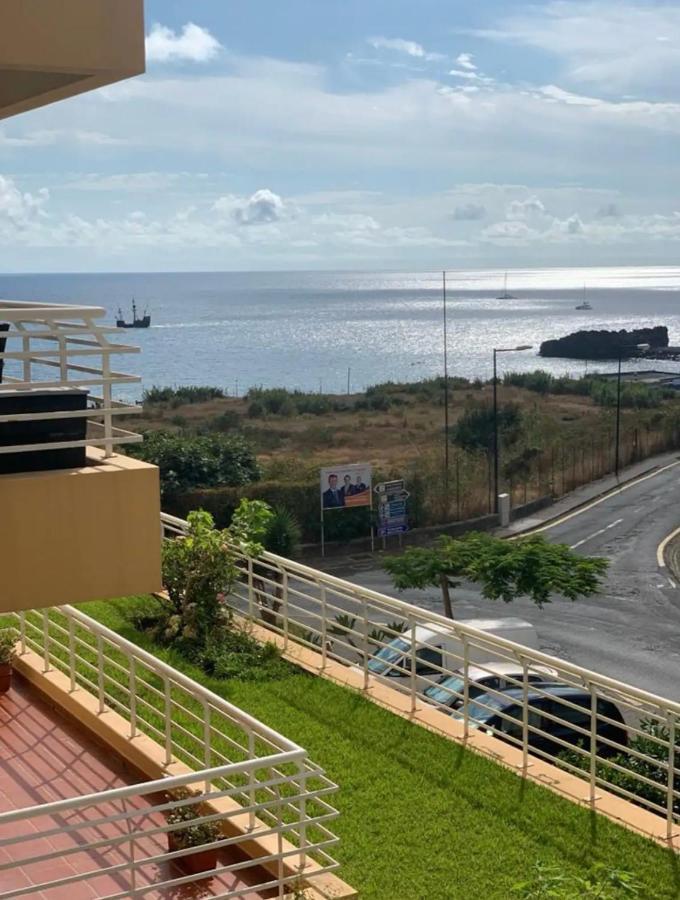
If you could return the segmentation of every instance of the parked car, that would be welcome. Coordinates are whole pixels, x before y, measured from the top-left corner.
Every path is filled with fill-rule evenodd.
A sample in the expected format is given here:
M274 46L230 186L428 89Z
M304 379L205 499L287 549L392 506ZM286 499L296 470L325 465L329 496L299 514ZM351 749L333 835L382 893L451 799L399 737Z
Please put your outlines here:
M542 684L538 693L535 685L528 694L529 724L528 741L529 747L554 756L567 749L559 740L568 745L582 744L587 750L590 742L591 714L591 694L584 689L564 684ZM523 692L522 688L512 688L499 695L482 694L467 708L471 727L477 727L501 739L522 739L522 712ZM603 698L597 698L597 738L612 741L624 747L629 744L623 716L615 704ZM618 749L598 739L596 752L603 757L616 755ZM462 718L462 713L458 711L453 714ZM602 716L613 721L603 722ZM556 722L551 716L562 720Z
M422 692L441 678L443 669L453 671L460 666L464 653L463 644L454 631L434 624L430 626L418 625L415 630L416 691ZM408 692L411 684L411 635L407 632L395 638L371 657L368 662L368 671L390 686ZM525 647L536 648L538 644L536 631L532 624L521 619L511 618L460 620L453 624L467 626L481 632L520 644ZM488 648L472 645L470 649L470 660L478 663L493 656Z
M490 690L501 691L517 687L517 681L521 682L524 676L522 666L517 663L488 661L478 666L468 666L468 699L472 700ZM437 683L425 689L424 694L431 703L456 709L462 707L464 701L465 679L465 669L461 668L449 676L445 676ZM535 665L527 670L527 682L532 684L558 681L559 674L556 670L546 666Z

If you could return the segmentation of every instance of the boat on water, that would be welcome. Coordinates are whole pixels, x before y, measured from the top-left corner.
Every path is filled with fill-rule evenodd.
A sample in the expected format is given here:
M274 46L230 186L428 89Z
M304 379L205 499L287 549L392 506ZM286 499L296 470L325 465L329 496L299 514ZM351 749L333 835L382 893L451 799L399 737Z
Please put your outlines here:
M137 313L136 301L133 298L132 305L132 321L126 321L123 315L122 309L119 308L116 324L117 328L123 328L127 329L134 328L149 328L151 324L151 317L145 309L144 315L139 317Z
M504 287L503 292L495 299L504 300L508 300L517 299L517 297L508 292L507 287L508 276L506 271L504 279Z
M584 285L583 292L583 298L581 303L574 308L578 311L589 311L593 309L592 305L589 302L586 298L586 289Z

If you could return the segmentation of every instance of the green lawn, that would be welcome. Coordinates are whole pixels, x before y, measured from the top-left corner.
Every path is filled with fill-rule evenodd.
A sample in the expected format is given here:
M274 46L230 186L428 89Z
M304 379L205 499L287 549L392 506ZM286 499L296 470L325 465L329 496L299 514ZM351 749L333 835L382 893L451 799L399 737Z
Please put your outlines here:
M667 851L542 789L455 745L376 706L355 693L299 671L268 682L210 679L174 654L155 647L129 623L129 613L145 600L132 599L82 605L83 611L147 649L306 748L311 756L341 788L334 801L342 814L333 827L342 840L335 853L342 865L341 876L357 888L364 900L471 900L510 897L513 884L526 878L535 861L541 860L581 874L595 862L632 872L645 886L644 898L680 898L680 878L675 857Z

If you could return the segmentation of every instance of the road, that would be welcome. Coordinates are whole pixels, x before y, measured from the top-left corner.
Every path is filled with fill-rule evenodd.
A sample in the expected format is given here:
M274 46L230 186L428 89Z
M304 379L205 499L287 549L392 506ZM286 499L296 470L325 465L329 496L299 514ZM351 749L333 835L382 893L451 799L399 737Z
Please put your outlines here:
M566 660L671 699L680 700L680 591L667 570L657 564L657 547L680 523L680 460L606 497L549 525L543 532L550 540L571 545L578 554L607 557L611 563L600 594L592 598L572 602L556 597L541 610L524 598L507 605L483 599L473 585L462 585L455 593L457 619L468 619L494 611L500 615L522 616L536 625L541 649ZM369 588L396 596L388 576L371 561L363 571L356 563L334 563L333 574ZM396 595L419 606L441 612L441 600L437 589L405 592Z

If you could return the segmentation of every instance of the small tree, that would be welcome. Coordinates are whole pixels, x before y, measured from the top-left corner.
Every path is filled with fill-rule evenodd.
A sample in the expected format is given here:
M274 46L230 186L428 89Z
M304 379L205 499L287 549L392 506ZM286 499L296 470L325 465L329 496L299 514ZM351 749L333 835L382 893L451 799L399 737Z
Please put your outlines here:
M165 542L163 549L163 581L167 593L166 608L158 624L158 636L167 641L182 638L202 647L229 624L230 615L223 601L232 588L238 577L236 562L241 553L257 557L262 551L261 541L267 529L272 513L267 504L261 501L242 500L233 517L229 527L221 531L215 529L213 517L205 511L193 511L188 518L189 528L187 536Z
M549 602L552 593L574 600L596 593L608 566L605 559L579 557L565 545L550 543L540 536L533 536L515 541L503 540L484 533L472 532L459 539L441 535L432 548L410 548L400 556L386 558L384 565L398 590L410 588L423 589L433 586L441 587L445 615L454 618L450 589L458 584L454 579L471 581L480 585L483 596L489 599L510 602L520 596L528 596L540 607Z

